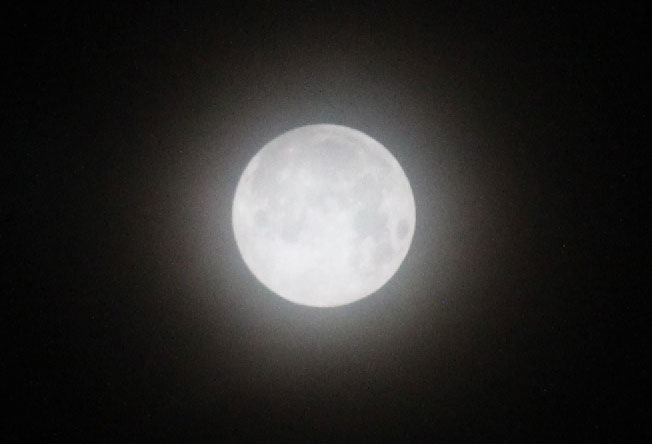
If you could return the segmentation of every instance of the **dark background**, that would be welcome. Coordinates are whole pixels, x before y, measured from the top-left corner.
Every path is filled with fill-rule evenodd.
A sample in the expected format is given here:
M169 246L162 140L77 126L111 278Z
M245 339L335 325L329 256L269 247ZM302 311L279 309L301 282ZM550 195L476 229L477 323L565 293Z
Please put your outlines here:
M495 4L442 6L434 2L299 2L215 2L199 7L167 2L60 4L15 7L5 12L6 72L3 129L3 250L9 261L3 294L9 350L3 361L8 388L8 441L71 442L77 438L89 442L314 442L586 442L597 439L619 441L628 433L648 434L649 401L642 395L650 375L643 365L645 311L638 307L650 260L635 260L639 247L649 256L648 197L643 181L644 129L649 123L643 73L636 68L650 55L648 8L540 3L507 8ZM356 128L374 137L394 153L410 179L417 204L417 228L410 253L394 278L375 295L349 306L331 309L302 308L275 296L255 281L241 260L231 230L231 202L240 173L258 149L285 130L310 123L336 123Z

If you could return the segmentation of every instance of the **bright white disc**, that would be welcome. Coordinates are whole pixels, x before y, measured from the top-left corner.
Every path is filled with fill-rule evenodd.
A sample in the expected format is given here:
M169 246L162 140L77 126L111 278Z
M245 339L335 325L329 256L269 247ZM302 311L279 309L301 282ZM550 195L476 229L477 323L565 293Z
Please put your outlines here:
M394 275L408 252L415 228L415 203L409 182L400 165L388 150L375 140L361 132L344 126L320 124L301 127L284 133L267 144L249 162L238 183L233 204L233 227L237 244L245 263L258 280L277 295L296 303L310 306L325 307L344 305L366 297L380 288Z

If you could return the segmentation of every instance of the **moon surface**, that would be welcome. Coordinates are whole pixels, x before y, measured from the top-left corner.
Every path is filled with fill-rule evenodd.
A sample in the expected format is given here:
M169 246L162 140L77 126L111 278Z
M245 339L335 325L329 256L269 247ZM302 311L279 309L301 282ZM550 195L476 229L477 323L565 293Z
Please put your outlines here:
M294 303L317 307L332 307L351 303L372 294L388 282L398 269L407 254L414 234L416 214L413 195L408 179L398 162L387 149L374 139L359 131L343 126L316 123L291 130L268 142L248 163L237 186L233 203L232 223L237 245L247 267L261 283L274 293Z

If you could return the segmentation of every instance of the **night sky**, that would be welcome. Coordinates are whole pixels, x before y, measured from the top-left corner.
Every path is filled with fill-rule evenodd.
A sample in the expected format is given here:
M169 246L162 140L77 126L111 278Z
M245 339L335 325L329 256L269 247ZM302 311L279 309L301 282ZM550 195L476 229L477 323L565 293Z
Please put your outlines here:
M171 1L72 5L16 6L5 12L5 64L2 167L2 250L6 257L3 302L8 353L2 358L10 414L5 420L7 442L152 442L591 442L599 438L618 443L626 433L649 434L649 401L642 393L650 373L643 364L645 311L638 307L650 268L649 195L643 182L644 131L650 120L640 64L649 58L649 8L564 6L542 1L533 6L438 6L436 2L214 2L192 7ZM374 295L346 307L319 309L296 305L274 295L254 279L239 255L231 226L231 204L239 176L252 156L268 141L291 128L314 123L335 123L361 130L386 146L403 166L416 198L417 224L411 250L394 278ZM642 247L649 259L634 260Z

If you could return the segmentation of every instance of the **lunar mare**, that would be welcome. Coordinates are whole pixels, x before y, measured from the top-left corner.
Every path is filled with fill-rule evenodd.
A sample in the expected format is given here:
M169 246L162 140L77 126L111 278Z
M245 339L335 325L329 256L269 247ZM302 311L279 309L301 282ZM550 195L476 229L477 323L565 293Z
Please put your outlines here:
M254 156L246 167L237 186L233 203L232 221L236 242L246 265L260 282L277 295L299 304L318 307L327 307L347 304L368 296L380 288L395 274L409 250L415 227L415 204L410 184L400 165L388 150L375 140L361 132L344 126L321 124L301 127L284 133L267 144Z

